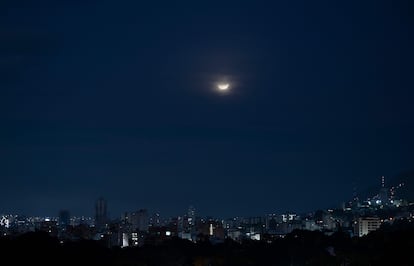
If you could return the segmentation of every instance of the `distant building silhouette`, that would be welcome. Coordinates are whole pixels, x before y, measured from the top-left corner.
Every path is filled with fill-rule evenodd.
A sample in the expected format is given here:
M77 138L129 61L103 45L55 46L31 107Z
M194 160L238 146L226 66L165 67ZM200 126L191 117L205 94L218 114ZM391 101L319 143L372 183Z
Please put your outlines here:
M65 228L70 225L70 212L67 210L60 210L59 213L59 227L61 228Z
M388 190L386 186L385 185L385 178L383 175L381 178L381 187L379 193L379 198L381 202L382 205L387 205L389 202L388 194Z
M106 226L108 220L107 211L107 201L103 198L102 197L98 199L95 204L95 227L96 227L98 231L103 230Z
M137 231L135 230L142 231L148 231L149 222L148 211L145 209L141 209L135 212L131 212L130 214L127 215L129 216L128 219L132 227L132 230Z
M149 219L149 226L152 227L159 227L161 225L161 221L160 214L156 212L157 213L153 213L153 214Z
M127 228L132 231L148 231L148 230L150 223L148 212L146 209L142 209L132 212L125 212L121 218L124 224L124 227Z
M193 206L189 206L188 212L187 215L188 222L188 226L190 230L191 232L192 230L195 226L196 219L195 208Z

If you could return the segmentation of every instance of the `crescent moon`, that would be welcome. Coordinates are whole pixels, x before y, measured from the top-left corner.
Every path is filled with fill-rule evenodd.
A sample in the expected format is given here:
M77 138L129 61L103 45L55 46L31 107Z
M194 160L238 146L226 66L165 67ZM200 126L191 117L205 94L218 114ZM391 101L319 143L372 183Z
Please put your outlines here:
M228 83L224 83L222 84L218 84L218 86L217 86L219 90L224 91L229 89L229 84Z

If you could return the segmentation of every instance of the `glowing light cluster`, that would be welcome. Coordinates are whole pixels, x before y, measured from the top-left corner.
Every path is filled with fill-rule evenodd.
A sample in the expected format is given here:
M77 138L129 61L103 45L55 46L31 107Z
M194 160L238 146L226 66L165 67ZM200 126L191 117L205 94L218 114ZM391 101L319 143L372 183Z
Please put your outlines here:
M0 219L0 226L4 226L5 228L9 228L10 224L10 219L8 217L4 216L3 215Z

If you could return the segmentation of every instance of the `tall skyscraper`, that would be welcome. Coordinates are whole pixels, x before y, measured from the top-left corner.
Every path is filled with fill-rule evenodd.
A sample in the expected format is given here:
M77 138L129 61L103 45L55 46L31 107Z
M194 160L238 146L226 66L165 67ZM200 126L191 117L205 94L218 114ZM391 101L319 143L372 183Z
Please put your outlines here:
M139 223L139 230L142 231L148 231L149 224L149 220L148 211L146 209L142 209L138 211Z
M106 226L108 220L107 213L107 201L103 198L102 197L98 199L95 204L95 226L97 229L98 230L103 230Z
M385 178L383 175L381 178L381 187L379 193L379 199L381 200L381 204L383 205L387 205L389 200L388 195L388 190L385 185Z
M67 210L63 210L59 211L59 227L61 228L65 228L70 225L70 212Z
M192 206L190 206L188 210L187 218L188 220L188 225L190 228L194 227L195 223L195 208Z

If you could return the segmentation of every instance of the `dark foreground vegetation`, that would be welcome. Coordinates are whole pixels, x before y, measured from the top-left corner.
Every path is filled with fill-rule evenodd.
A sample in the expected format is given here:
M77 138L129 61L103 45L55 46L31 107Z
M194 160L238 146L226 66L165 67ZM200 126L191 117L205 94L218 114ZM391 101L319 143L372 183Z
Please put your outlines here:
M221 244L212 245L208 242L202 242L195 244L185 240L175 239L165 242L161 245L136 248L118 248L108 249L101 243L97 241L82 241L62 243L42 232L34 232L15 237L0 237L0 253L3 262L10 262L15 265L128 265L154 265L158 266L167 265L194 265L198 266L217 265L355 265L414 265L414 224L407 222L398 222L391 226L386 226L361 238L350 238L347 234L340 232L327 236L320 232L302 231L294 231L282 239L278 239L270 244L258 241L250 241L239 243L229 240Z

